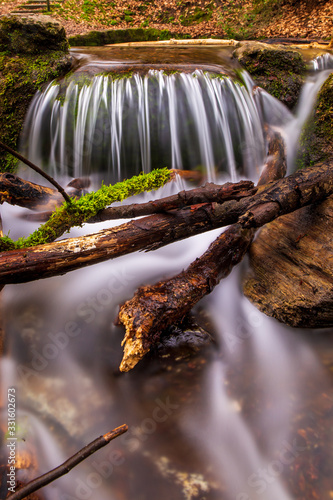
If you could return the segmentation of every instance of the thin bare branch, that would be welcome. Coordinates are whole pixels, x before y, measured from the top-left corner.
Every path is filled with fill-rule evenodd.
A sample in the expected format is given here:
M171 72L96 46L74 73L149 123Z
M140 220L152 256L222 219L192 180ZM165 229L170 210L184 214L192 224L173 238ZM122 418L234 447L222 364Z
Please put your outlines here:
M59 191L65 200L69 203L71 203L71 199L62 187L50 176L37 166L17 152L2 142L0 140L0 147L1 147L14 156L45 178Z
M109 442L128 431L128 426L124 424L105 434L99 437L83 448L58 467L31 481L8 497L7 500L20 500L26 497L30 494L49 484L60 477L66 474L77 465L94 453L109 443Z

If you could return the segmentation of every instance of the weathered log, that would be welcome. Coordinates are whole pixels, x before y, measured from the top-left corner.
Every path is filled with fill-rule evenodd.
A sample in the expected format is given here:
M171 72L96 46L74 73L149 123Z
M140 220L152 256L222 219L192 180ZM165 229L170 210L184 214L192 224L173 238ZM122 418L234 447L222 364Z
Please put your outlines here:
M235 224L229 228L209 246L208 250L199 258L194 261L187 269L171 279L162 281L152 286L144 286L139 288L132 299L128 301L119 309L119 321L126 327L126 333L122 343L124 347L124 355L119 370L126 372L134 367L158 340L163 329L184 318L196 303L206 295L210 293L220 280L228 275L234 266L242 260L252 240L255 229L243 229L240 224Z
M255 228L247 230L243 229L240 224L236 224L228 229L213 242L205 253L194 261L187 269L171 279L161 281L154 285L139 288L132 299L124 303L120 309L118 319L127 328L122 344L124 348L124 354L119 370L126 372L133 368L159 339L161 332L169 326L182 320L199 300L211 292L221 279L229 274L233 266L240 262L251 243L256 230ZM284 145L280 134L269 132L268 160L261 174L258 185L271 181L284 176L286 172L286 162Z
M262 187L256 195L236 201L232 200L221 204L213 203L191 206L166 214L156 214L87 236L59 241L43 245L0 253L0 284L25 282L62 274L72 270L140 250L150 250L161 247L184 238L239 221L243 228L259 227L282 215L315 202L320 202L333 193L333 168L325 165L299 171L283 179Z
M53 210L62 204L64 200L62 195L55 189L43 186L23 179L12 173L0 173L0 204L6 202L13 205L16 205L33 210ZM72 180L66 187L67 194L73 197L80 196L85 188L90 186L90 180L86 178L78 178Z
M262 312L292 326L303 327L333 327L333 196L317 206L309 206L282 217L264 227L250 248L250 270L245 279L244 286L244 293Z
M8 202L7 203L31 209L38 209L41 207L48 208L51 210L63 202L63 197L59 192L51 188L39 185L22 179L16 175L11 173L0 173L0 203Z
M207 183L201 187L186 191L182 191L174 195L145 203L138 204L124 205L116 207L112 207L102 210L94 217L86 222L99 222L113 219L128 218L132 218L149 215L156 213L161 213L181 208L190 205L196 205L202 203L210 203L215 202L220 203L230 200L238 200L242 198L248 197L256 193L257 189L252 181L241 181L237 183L228 182L222 185L218 185L211 183Z

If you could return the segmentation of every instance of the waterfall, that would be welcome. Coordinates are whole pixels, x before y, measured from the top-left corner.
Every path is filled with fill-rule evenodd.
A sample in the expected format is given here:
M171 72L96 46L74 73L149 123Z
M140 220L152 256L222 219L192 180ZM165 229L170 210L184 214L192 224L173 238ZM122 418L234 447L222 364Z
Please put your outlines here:
M153 168L164 166L181 169L202 169L209 180L215 180L218 174L223 173L235 181L238 174L254 176L258 173L265 156L265 141L262 122L252 94L245 85L226 77L218 76L198 70L190 74L184 73L166 74L162 71L151 70L144 77L138 74L125 78L115 80L108 76L99 75L82 84L73 79L64 90L62 84L53 82L46 89L35 96L27 116L22 141L22 151L30 160L47 169L55 176L68 174L77 177L97 172L102 173L105 180L120 180L143 171L148 172Z
M325 53L317 57L311 61L311 65L314 71L319 71L329 69L333 69L333 55L329 53Z
M333 355L329 332L288 328L258 311L241 293L241 278L248 266L246 260L192 311L197 325L185 333L187 340L204 335L215 339L195 354L184 349L179 335L161 343L154 355L141 361L132 372L120 375L118 369L122 354L121 341L125 332L116 322L119 305L131 297L138 287L178 274L197 258L221 232L220 228L150 252L131 254L53 278L17 285L6 285L1 293L6 353L0 360L1 431L6 437L8 388L15 387L17 398L17 452L22 469L18 470L18 478L26 481L54 467L101 434L127 422L129 432L41 491L47 500L197 500L266 500L329 499L333 490L332 377L322 361L323 353L331 370ZM101 175L105 181L112 181L160 166L187 169L201 168L209 179L220 181L246 176L256 180L265 157L265 124L280 130L286 140L289 172L301 128L312 109L319 88L329 73L330 57L314 60L312 72L303 89L298 108L292 113L276 99L255 86L249 75L243 72L241 81L200 71L170 74L154 70L115 80L105 73L89 78L76 76L61 82L53 82L35 96L28 113L22 140L22 152L56 176ZM36 229L36 222L23 220L24 209L4 204L2 214L5 232L15 239ZM172 195L193 186L179 178L156 192L135 197L135 202ZM124 221L111 221L72 229L71 236L83 235ZM32 457L32 466L23 466L25 456ZM6 457L5 438L0 452Z

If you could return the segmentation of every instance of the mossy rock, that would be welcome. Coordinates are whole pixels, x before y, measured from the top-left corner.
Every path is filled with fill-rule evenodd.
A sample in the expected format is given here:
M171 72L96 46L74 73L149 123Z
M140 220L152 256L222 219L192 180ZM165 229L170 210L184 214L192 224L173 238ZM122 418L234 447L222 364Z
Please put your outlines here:
M17 16L12 15L0 18L0 42L1 50L14 54L42 54L48 51L59 51L68 52L68 44L65 31L61 24L48 16L40 15L34 15L22 18Z
M300 145L296 161L299 168L311 166L321 162L330 161L333 157L333 74L331 74L322 86L319 92L316 105L313 113L311 117L308 121L303 130L300 141Z
M273 45L257 42L241 42L233 53L233 55L250 74L258 85L292 109L297 102L304 80L307 68L304 60L299 52L277 45Z
M36 92L46 83L58 77L63 75L71 69L71 57L67 54L60 52L48 52L39 56L33 55L15 56L4 53L0 53L0 120L1 140L16 151L18 148L19 137L28 108ZM17 160L7 153L0 149L0 171L12 171L16 169Z
M72 36L68 38L70 46L100 46L108 44L124 43L133 42L148 41L167 40L173 38L190 38L190 35L184 35L173 33L167 30L160 30L152 28L128 28L130 29L125 29L98 31L92 31L83 35Z

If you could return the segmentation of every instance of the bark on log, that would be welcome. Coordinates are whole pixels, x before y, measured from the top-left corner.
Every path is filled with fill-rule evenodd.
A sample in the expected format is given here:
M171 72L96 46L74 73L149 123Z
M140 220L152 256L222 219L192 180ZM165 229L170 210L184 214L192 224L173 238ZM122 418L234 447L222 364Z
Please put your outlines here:
M55 189L47 187L22 179L16 175L11 173L0 173L0 204L6 202L13 205L16 205L33 210L53 210L62 204L64 200L63 196ZM90 180L86 178L78 178L72 180L66 187L67 193L72 197L80 196L85 188L90 186Z
M279 216L315 202L320 202L333 193L333 168L326 166L305 169L283 179L262 187L256 195L236 201L232 200L222 204L212 203L186 207L173 213L153 215L87 236L59 241L53 243L0 253L0 284L25 282L62 274L72 270L140 250L150 250L164 246L172 242L219 227L239 222L243 228L259 227Z
M52 188L45 187L28 181L25 181L14 174L10 173L0 173L0 204L6 202L10 204L17 205L31 209L38 209L39 207L48 208L51 210L55 208L63 202L63 197L59 192Z
M191 205L196 205L202 203L210 203L215 202L220 203L230 200L238 200L242 198L248 197L256 193L257 189L252 181L241 181L237 183L232 183L228 182L222 185L218 185L211 183L207 183L201 187L186 191L182 191L174 195L145 203L138 204L124 205L116 207L111 207L101 211L94 217L87 221L90 223L105 221L110 219L131 218L166 212L173 210L182 208Z
M250 249L250 270L244 281L244 293L262 312L292 326L303 327L333 327L333 196L317 206L309 206L282 217L264 227Z
M229 274L234 265L241 261L253 239L256 229L254 228L247 230L243 229L240 224L236 224L227 230L214 241L203 255L195 260L187 269L171 279L161 281L154 285L139 288L132 299L126 302L120 309L118 320L126 327L126 333L122 343L124 347L124 354L119 370L126 372L133 368L159 339L161 332L169 326L182 320L199 300L212 291L219 282ZM284 145L280 134L269 132L269 158L261 174L258 185L275 180L284 176L286 172L286 162Z
M229 228L209 246L208 250L199 258L194 261L186 270L171 279L159 282L155 285L140 287L132 299L128 301L119 309L119 321L126 327L126 333L122 343L124 347L124 355L120 367L120 371L127 372L133 368L159 339L161 332L170 325L183 319L198 301L213 290L220 280L228 275L234 266L241 261L249 246L255 233L255 229L243 229L240 224L235 224Z

